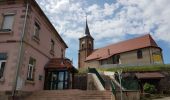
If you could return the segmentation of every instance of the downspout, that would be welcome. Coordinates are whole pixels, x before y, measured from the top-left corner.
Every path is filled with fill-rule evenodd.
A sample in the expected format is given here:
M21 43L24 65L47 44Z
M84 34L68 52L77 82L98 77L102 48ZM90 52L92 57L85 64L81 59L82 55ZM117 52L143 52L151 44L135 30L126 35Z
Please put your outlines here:
M163 55L162 51L163 52L161 48L160 52L161 52L162 63L165 64L164 61L164 60L162 53Z
M16 96L15 95L15 93L17 86L17 81L18 79L20 66L22 57L23 47L24 38L25 34L26 24L27 20L28 12L29 5L28 0L27 0L26 9L25 17L24 20L24 24L23 28L22 33L20 44L18 58L16 69L16 74L13 87L12 92L12 97Z

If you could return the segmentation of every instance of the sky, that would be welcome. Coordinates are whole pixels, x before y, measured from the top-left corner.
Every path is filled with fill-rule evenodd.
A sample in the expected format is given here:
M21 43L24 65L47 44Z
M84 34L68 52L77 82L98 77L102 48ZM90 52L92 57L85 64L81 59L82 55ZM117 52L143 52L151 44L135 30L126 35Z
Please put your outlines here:
M77 67L78 58L79 40L80 37L84 36L85 32L85 28L86 14L87 16L88 23L89 29L91 34L94 39L94 44L95 48L99 48L118 42L136 37L146 34L150 33L159 46L163 49L163 55L165 64L170 64L170 6L170 0L36 0L37 2L49 19L69 47L66 52L66 57L70 58L73 62L74 66Z

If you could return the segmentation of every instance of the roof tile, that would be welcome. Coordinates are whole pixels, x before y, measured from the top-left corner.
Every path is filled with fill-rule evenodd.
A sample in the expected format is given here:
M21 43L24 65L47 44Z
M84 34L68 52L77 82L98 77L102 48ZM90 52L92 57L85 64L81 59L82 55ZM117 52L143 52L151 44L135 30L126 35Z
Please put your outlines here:
M92 52L92 54L87 57L86 60L87 61L97 59L105 59L115 54L116 54L129 51L138 49L148 47L154 46L152 47L158 47L158 46L151 36L150 34L146 34L146 35L139 37L124 41L110 45L102 48L96 49L96 50Z

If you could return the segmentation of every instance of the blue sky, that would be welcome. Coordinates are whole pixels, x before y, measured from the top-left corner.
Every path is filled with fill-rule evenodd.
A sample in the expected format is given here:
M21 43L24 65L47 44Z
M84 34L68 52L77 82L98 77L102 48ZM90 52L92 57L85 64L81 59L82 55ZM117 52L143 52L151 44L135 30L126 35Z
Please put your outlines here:
M73 59L74 65L77 66L78 50L78 39L84 35L85 25L85 19L86 13L91 34L95 40L95 48L102 47L114 43L139 36L150 33L157 43L163 50L163 54L165 63L170 63L170 19L170 0L36 0L45 13L59 33L68 45L69 47L66 52L66 56L71 59Z

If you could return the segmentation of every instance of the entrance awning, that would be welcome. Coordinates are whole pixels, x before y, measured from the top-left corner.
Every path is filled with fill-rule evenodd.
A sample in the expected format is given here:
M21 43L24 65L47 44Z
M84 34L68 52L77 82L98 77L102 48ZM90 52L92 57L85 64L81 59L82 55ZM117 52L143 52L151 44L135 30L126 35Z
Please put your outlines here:
M54 58L50 59L50 60L45 67L45 71L47 69L66 69L72 72L77 72L77 69L73 67L75 66L72 65L72 61L71 63L70 59L64 58Z
M166 77L164 75L158 72L149 72L145 73L135 73L135 76L139 79L160 79Z

